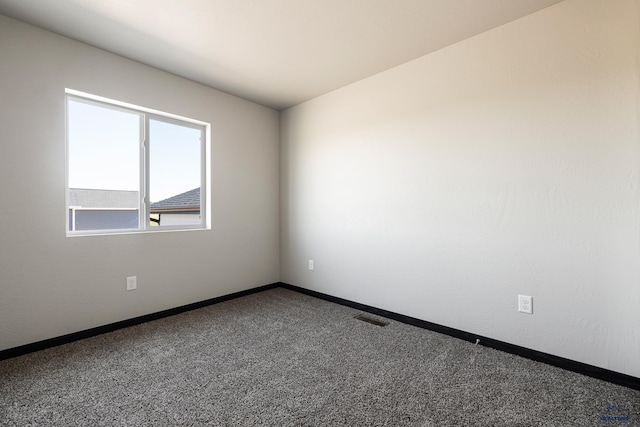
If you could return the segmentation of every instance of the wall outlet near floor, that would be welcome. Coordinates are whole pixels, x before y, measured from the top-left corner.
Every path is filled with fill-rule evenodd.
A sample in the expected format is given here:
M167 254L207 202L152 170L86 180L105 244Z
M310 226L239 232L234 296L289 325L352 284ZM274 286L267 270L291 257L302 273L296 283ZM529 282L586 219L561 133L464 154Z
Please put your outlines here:
M308 269L310 270L314 270L314 261L312 260L308 260Z
M522 295L518 295L518 311L523 313L532 314L532 297L530 296Z
M126 290L129 291L137 289L137 276L131 276L126 278Z

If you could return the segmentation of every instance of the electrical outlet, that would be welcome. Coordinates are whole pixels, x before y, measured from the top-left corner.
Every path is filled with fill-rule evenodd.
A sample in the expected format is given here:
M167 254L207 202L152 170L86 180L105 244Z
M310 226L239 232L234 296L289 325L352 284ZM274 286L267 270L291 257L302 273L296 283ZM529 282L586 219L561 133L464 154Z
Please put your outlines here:
M310 270L314 270L314 262L313 260L309 260L308 263L308 269Z
M518 295L518 311L523 313L532 314L532 297L530 296L522 295Z
M126 290L129 291L137 289L137 276L131 276L126 278Z

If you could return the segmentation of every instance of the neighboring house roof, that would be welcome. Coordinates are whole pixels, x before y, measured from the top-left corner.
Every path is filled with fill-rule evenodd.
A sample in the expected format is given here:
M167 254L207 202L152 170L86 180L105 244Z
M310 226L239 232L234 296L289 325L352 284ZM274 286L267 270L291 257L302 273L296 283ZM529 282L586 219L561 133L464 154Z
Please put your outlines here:
M151 213L174 212L180 212L191 211L198 212L200 209L200 188L195 188L195 189L179 194L158 202L152 204L150 207Z
M69 207L95 208L136 209L139 207L139 193L136 191L110 190L95 189L73 188L69 188Z

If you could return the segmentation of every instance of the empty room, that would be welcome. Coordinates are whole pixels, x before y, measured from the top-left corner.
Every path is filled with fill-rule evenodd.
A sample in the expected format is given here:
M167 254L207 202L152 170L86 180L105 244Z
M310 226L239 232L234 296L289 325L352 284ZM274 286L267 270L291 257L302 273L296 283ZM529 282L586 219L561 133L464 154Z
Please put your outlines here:
M0 0L0 426L157 426L557 426L640 425L640 0Z

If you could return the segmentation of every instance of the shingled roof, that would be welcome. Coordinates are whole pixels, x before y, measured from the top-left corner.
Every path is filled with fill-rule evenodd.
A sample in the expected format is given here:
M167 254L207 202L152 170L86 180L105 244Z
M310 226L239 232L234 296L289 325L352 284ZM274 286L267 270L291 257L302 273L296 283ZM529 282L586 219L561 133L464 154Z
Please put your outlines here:
M171 211L200 211L200 188L195 188L195 189L179 194L152 204L150 207L152 213Z

